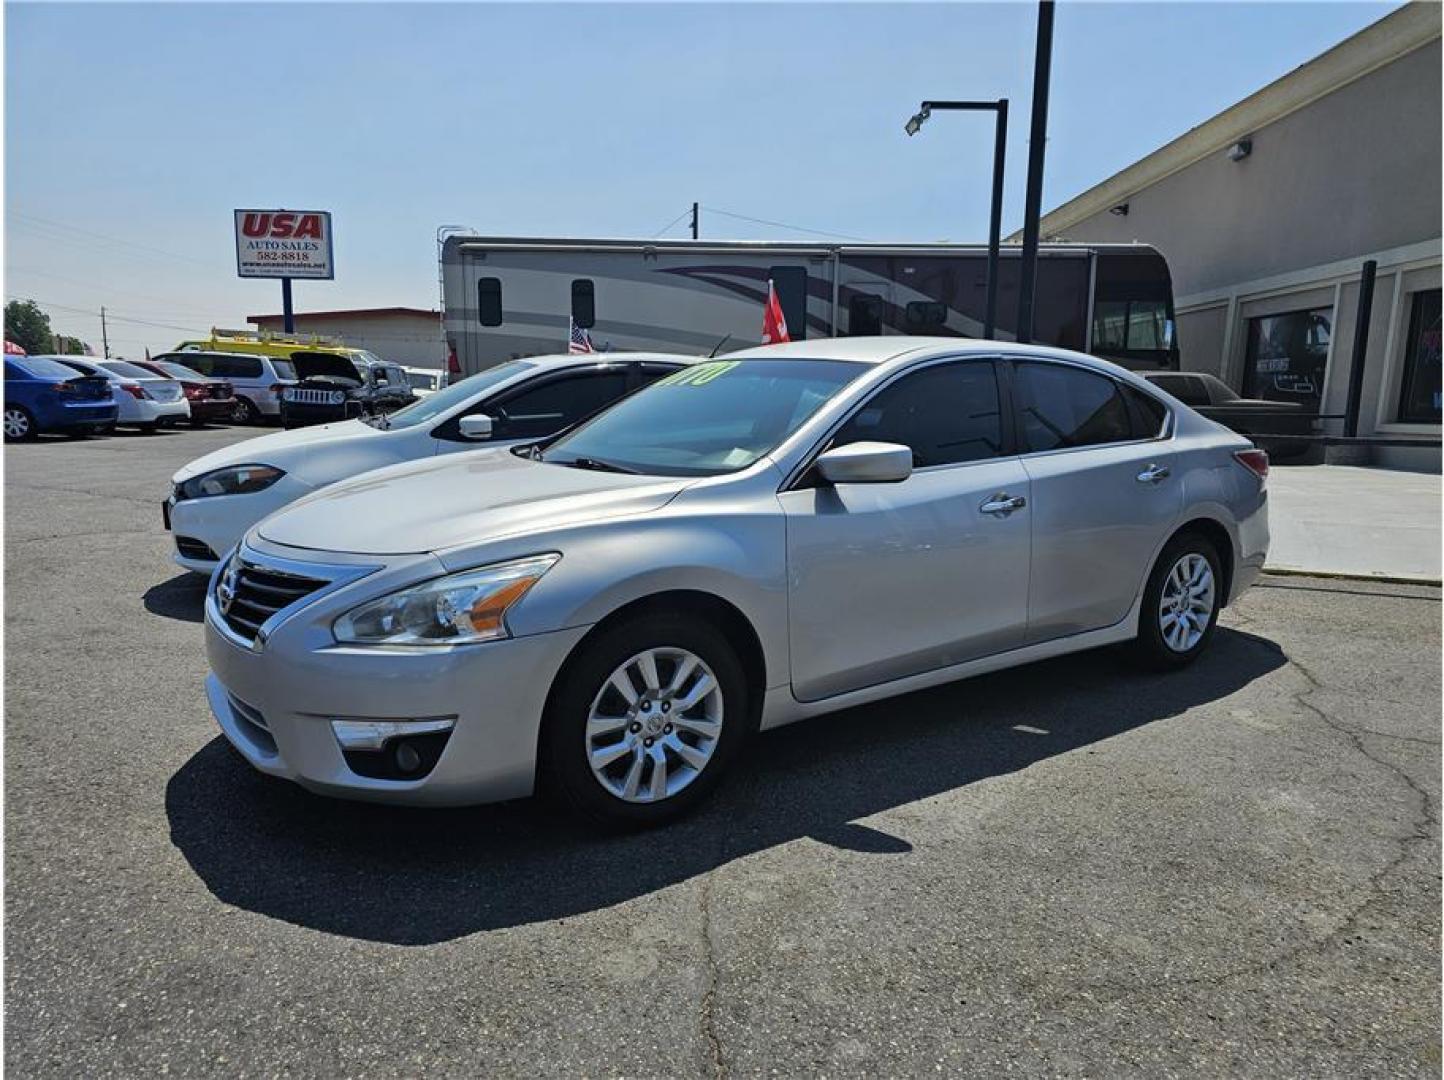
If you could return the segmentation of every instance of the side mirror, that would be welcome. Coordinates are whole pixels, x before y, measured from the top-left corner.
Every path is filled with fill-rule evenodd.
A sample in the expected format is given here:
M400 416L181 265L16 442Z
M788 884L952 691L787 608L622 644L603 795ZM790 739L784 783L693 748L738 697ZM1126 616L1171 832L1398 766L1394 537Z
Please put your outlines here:
M491 416L484 414L476 414L459 418L459 434L463 439L472 440L485 440L492 436L494 423Z
M826 451L816 459L815 465L820 476L830 484L857 483L893 483L907 479L912 473L912 450L901 444L863 441L849 444Z

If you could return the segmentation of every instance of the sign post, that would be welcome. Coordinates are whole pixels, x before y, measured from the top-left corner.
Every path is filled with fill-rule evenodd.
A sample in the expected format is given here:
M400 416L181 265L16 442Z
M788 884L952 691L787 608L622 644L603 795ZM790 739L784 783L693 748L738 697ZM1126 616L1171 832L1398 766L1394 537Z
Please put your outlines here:
M295 333L291 283L294 278L334 280L334 270L331 216L330 211L304 211L236 209L234 218L238 276L245 278L280 278L282 287L283 323L286 334Z

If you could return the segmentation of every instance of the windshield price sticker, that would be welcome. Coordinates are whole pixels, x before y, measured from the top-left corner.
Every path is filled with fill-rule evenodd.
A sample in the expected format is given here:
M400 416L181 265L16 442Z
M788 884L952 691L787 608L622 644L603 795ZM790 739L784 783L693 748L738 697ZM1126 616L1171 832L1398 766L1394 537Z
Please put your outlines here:
M687 386L703 386L709 384L740 365L740 360L708 362L685 368L661 380L662 385Z

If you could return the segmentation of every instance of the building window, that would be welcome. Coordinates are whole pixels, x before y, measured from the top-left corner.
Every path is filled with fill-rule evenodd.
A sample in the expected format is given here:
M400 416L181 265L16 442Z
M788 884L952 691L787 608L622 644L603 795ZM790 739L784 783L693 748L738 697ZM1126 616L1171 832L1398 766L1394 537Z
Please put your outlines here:
M1331 334L1332 308L1318 308L1250 319L1248 323L1247 358L1243 383L1243 395L1249 398L1300 403L1316 413L1319 409Z
M575 279L571 286L571 310L573 323L576 327L588 329L593 328L595 321L595 307L594 284L591 279Z
M768 272L776 290L790 340L797 341L805 339L807 335L807 300L808 274L805 267L795 266L772 266Z
M1398 416L1399 422L1410 423L1441 424L1441 289L1413 292Z
M486 277L478 280L478 297L479 319L482 326L498 326L502 324L502 290L500 278Z

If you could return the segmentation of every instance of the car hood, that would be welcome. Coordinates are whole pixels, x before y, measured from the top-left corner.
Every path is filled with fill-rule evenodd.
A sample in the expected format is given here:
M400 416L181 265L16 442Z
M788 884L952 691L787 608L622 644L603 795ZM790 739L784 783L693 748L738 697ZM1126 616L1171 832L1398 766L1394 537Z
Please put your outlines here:
M246 440L203 456L189 463L174 475L173 483L181 483L190 478L223 467L244 464L269 464L288 472L294 471L308 456L323 448L329 450L344 443L357 442L382 436L382 432L359 420L348 420L268 434Z
M600 472L532 461L500 448L414 461L379 469L325 488L294 503L261 522L256 531L267 541L297 548L372 555L393 555L446 550L528 532L539 532L660 509L693 481L689 478L667 478Z
M338 354L314 353L293 353L290 361L299 380L322 378L337 378L346 379L356 383L364 383L364 377L356 365L348 357Z

